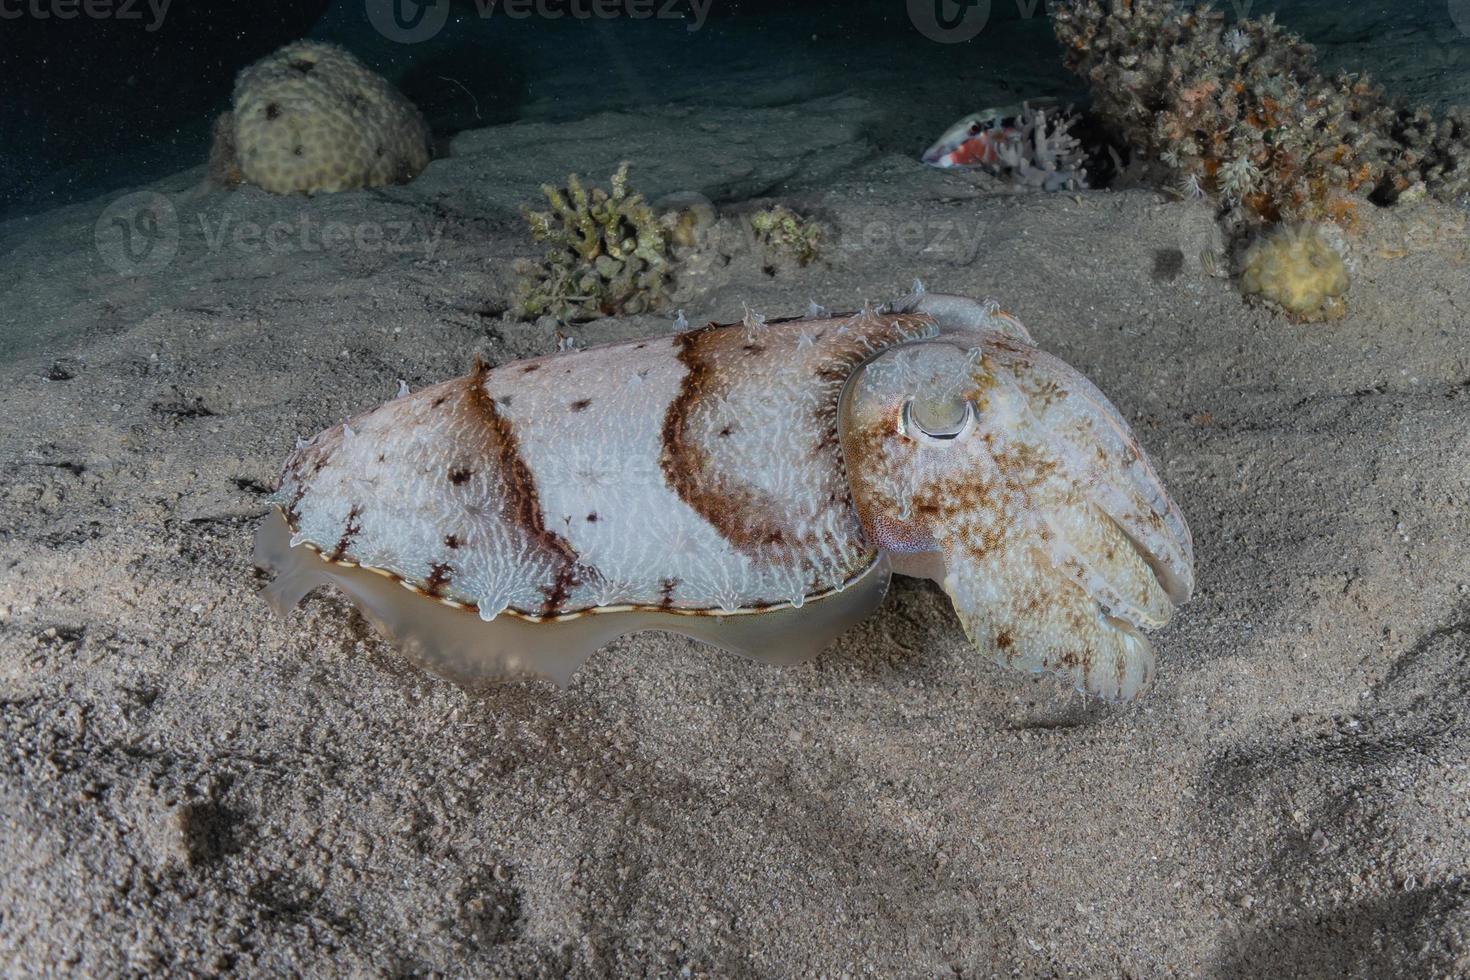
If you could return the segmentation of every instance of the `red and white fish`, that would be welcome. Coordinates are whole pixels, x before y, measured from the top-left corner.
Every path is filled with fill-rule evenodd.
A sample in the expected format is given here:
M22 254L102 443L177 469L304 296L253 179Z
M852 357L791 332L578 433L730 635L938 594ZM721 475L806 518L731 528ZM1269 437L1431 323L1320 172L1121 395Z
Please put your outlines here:
M1027 107L1048 110L1057 106L1056 100L1040 99L1025 104L991 108L965 116L950 127L922 154L921 161L928 165L942 168L963 167L995 167L1001 163L1000 148L1008 142L1019 141L1024 135L1024 128L1018 124Z

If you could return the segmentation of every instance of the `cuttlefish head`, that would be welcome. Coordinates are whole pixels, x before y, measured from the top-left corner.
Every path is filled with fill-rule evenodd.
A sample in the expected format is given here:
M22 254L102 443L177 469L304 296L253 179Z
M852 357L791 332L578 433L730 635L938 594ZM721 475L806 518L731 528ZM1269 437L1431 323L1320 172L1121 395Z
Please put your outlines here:
M1162 627L1193 590L1193 552L1187 525L1128 426L1102 393L1076 370L1015 336L952 330L934 339L889 350L854 373L843 394L840 432L854 500L866 532L899 570L940 580L975 647L1008 667L1062 674L1079 689L1110 700L1130 700L1150 681L1155 654L1141 631Z

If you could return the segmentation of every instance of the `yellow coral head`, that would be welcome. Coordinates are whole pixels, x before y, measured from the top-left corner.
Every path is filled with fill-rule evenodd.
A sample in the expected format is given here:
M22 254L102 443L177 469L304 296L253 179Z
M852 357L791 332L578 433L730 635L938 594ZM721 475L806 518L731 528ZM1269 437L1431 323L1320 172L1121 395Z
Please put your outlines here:
M1064 674L1080 689L1110 699L1131 699L1153 674L1154 653L1139 629L1161 627L1191 592L1193 556L1189 530L1132 433L1105 396L1075 370L1017 338L989 332L950 331L934 341L906 345L879 355L851 378L841 404L841 436L854 497L865 531L900 571L941 580L975 646L1006 666Z
M1313 321L1338 318L1345 314L1349 277L1342 253L1329 241L1321 228L1311 225L1282 227L1255 242L1245 253L1242 263L1241 288L1244 294L1257 297L1300 321Z

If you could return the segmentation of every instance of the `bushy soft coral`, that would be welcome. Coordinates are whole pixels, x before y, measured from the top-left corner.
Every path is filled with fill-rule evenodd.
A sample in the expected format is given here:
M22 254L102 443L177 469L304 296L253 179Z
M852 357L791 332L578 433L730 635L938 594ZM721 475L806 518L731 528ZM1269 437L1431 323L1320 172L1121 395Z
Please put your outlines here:
M1401 151L1390 167L1388 194L1402 198L1412 198L1430 194L1443 201L1459 201L1470 191L1470 108L1452 105L1440 119L1426 107L1400 113L1393 128L1393 139Z
M1132 146L1173 171L1173 184L1192 174L1221 198L1245 227L1293 219L1352 223L1359 201L1371 193L1380 204L1430 195L1451 202L1470 192L1470 109L1454 106L1438 118L1427 108L1410 109L1390 100L1366 75L1341 73L1331 79L1318 72L1314 48L1267 17L1227 24L1223 14L1207 7L1183 11L1170 0L1057 0L1052 17L1068 66L1089 82L1097 111Z
M654 311L667 305L674 260L669 247L671 227L645 201L642 195L628 191L628 165L625 161L611 179L611 189L585 188L576 174L570 175L565 190L543 185L551 211L524 213L534 239L551 245L541 263L522 263L514 311L523 318L548 314L569 320Z
M1401 162L1391 133L1397 112L1379 89L1362 76L1341 75L1330 79L1317 72L1314 49L1267 17L1228 25L1223 14L1210 8L1182 10L1169 0L1064 0L1055 6L1053 20L1069 66L1091 84L1097 112L1133 147L1172 170L1174 184L1191 175L1220 198L1242 225L1255 226L1286 220L1352 220L1356 200L1378 187Z

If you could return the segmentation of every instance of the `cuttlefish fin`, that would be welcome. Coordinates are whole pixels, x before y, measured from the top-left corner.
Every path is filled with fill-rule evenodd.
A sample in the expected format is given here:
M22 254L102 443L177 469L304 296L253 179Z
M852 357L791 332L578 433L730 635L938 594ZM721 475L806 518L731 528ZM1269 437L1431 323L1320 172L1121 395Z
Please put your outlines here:
M921 281L915 280L911 292L894 302L894 311L930 314L944 333L991 332L1003 334L1028 345L1034 345L1034 341L1025 326L1015 317L1003 311L994 300L978 300L968 297L927 291Z
M1111 701L1132 700L1147 685L1155 669L1155 656L1151 645L1132 624L1106 612L1072 577L1059 573L1048 556L1019 540L1010 547L985 551L961 544L946 547L944 587L968 636L979 651L1006 667L1036 673L1049 672L1069 680L1076 689Z

